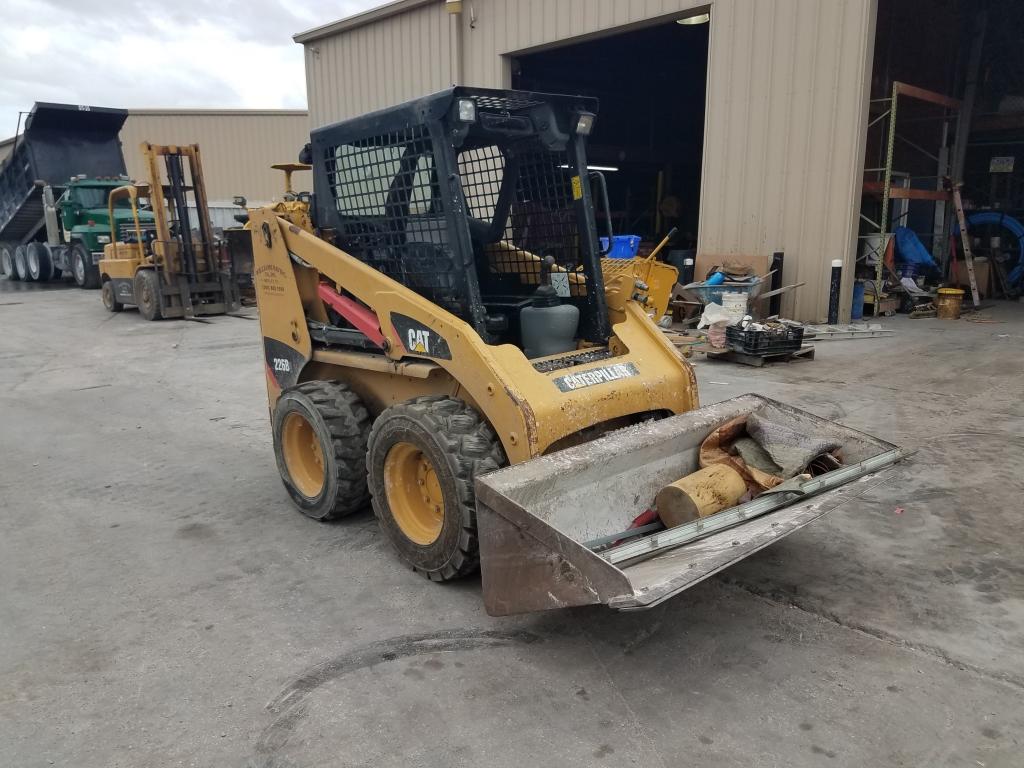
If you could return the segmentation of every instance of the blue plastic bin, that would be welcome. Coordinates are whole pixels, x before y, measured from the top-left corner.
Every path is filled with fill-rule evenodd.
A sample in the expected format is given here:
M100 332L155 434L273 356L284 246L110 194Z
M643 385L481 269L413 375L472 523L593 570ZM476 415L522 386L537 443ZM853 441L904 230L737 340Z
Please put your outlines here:
M860 320L863 316L865 292L865 282L859 280L854 282L852 297L851 320Z
M629 259L634 258L637 254L642 237L635 235L614 235L611 251L604 256L611 258ZM601 250L604 251L608 246L608 237L600 237Z

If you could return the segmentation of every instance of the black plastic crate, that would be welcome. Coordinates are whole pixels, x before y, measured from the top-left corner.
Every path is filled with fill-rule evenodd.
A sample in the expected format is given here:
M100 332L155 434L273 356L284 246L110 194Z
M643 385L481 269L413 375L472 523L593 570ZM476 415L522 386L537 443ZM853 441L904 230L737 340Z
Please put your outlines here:
M801 349L804 331L804 327L788 326L784 329L770 330L744 330L738 326L727 326L726 331L726 338L728 346L736 351L753 355L769 355L796 351Z

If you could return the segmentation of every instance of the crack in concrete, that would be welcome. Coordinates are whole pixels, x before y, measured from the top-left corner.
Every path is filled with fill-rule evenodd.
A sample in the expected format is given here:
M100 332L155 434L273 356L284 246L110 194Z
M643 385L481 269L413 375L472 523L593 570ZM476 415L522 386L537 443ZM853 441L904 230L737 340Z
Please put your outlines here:
M881 629L845 619L836 614L795 602L793 596L777 591L763 589L723 576L719 579L723 585L741 590L757 598L775 605L792 607L819 619L904 649L920 653L960 670L970 672L995 682L1006 684L1019 689L1024 689L1024 677L1006 672L998 672L958 659L937 646L915 643Z

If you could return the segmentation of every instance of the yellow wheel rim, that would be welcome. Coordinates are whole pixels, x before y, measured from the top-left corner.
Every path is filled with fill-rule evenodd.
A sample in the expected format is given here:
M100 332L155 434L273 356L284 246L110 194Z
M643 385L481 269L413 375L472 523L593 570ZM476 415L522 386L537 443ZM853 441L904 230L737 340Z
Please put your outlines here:
M294 485L307 498L316 498L321 492L325 483L325 475L323 450L319 439L310 422L300 413L294 411L286 414L282 428L282 446L287 470Z
M431 462L421 450L411 443L401 442L391 447L384 461L384 478L387 501L391 513L404 535L415 544L426 546L437 540L441 533L444 517L444 499L438 479Z

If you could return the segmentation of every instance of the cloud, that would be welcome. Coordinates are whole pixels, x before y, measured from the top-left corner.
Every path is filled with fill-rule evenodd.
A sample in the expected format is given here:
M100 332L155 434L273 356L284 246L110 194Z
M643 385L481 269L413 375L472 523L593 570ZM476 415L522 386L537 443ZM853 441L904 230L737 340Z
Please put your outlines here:
M0 46L0 139L14 134L20 111L28 111L36 100L128 108L158 107L305 108L306 96L302 48L291 40L293 34L381 4L381 0L343 0L330 6L257 0L177 0L171 4L124 0L84 4L71 0L3 0L4 45Z

